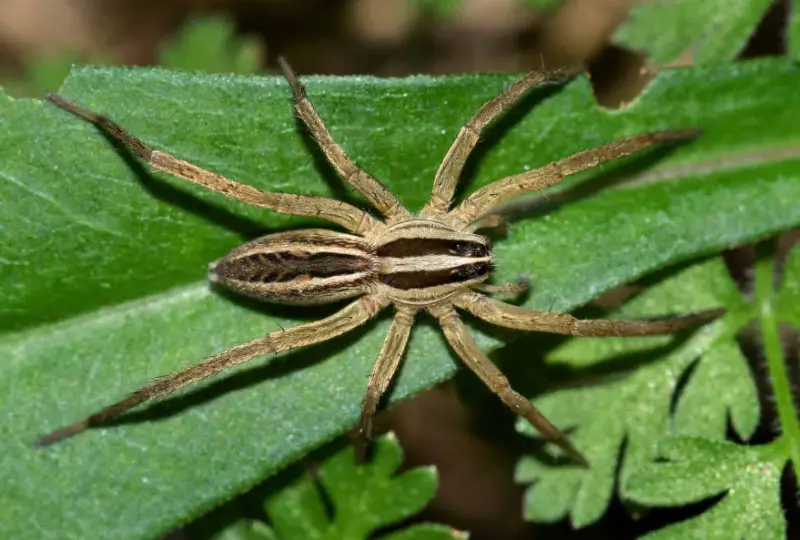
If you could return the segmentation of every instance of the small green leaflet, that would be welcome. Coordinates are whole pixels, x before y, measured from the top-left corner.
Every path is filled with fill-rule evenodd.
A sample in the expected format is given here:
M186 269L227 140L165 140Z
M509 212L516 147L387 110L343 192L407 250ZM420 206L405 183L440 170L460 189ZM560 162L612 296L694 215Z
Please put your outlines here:
M401 448L392 434L380 438L375 443L371 462L357 466L352 447L347 447L324 461L313 474L302 474L267 497L264 506L270 525L258 522L238 522L230 528L239 531L238 540L367 540L378 529L393 525L413 516L423 509L434 495L437 483L435 469L428 467L416 468L397 474L401 461ZM381 540L449 540L466 539L466 535L446 526L424 523L409 526L377 537ZM230 529L215 538L219 540L232 538ZM331 516L319 490L324 490L332 514Z

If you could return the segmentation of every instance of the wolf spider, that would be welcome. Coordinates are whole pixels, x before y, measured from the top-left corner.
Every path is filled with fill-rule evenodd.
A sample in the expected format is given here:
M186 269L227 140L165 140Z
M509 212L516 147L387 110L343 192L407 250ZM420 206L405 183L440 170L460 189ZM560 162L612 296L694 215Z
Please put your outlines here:
M306 91L285 61L279 62L293 93L295 110L333 167L384 216L383 221L347 203L323 197L266 192L233 181L147 145L110 120L52 93L46 97L58 106L96 125L153 167L239 201L281 213L322 218L343 227L348 234L325 229L304 229L268 235L238 247L211 265L210 279L239 293L270 302L311 305L355 299L339 311L321 320L274 332L152 381L118 402L82 420L44 436L38 443L46 445L107 421L141 403L171 393L255 357L324 342L362 325L391 304L396 312L367 384L358 430L362 443L371 440L378 403L398 368L417 313L425 310L438 320L447 341L466 365L510 408L527 419L546 439L556 444L577 463L588 463L562 432L545 418L527 399L512 389L507 379L476 345L456 307L492 324L514 329L581 336L639 336L669 333L705 323L719 315L719 310L652 320L579 320L568 314L529 310L490 298L487 294L515 294L528 288L523 282L500 285L484 284L493 271L493 253L489 241L475 230L498 224L499 218L486 214L492 207L518 196L553 185L566 176L627 155L663 141L679 141L696 135L694 130L665 131L641 134L577 153L534 170L504 178L476 191L451 210L455 189L467 159L487 125L547 77L538 71L529 73L482 106L462 128L436 172L430 200L417 215L408 211L393 193L372 176L357 167L335 141L306 96Z

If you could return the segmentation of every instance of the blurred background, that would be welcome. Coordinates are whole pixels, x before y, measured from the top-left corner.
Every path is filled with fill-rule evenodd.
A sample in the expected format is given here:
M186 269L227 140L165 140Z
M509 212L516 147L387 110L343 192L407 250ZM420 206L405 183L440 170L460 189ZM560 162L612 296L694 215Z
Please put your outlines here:
M610 45L610 37L635 0L460 0L170 0L0 0L0 84L14 96L39 96L45 91L57 89L73 63L156 65L217 72L276 73L276 56L285 55L299 74L372 74L382 76L402 76L415 73L514 72L578 64L588 65L599 103L613 108L634 97L649 77L644 56ZM578 538L582 539L633 538L651 523L633 522L622 508L613 509L600 524L574 533L565 525L541 526L524 523L521 514L521 487L513 484L513 468L521 447L516 444L511 420L499 427L486 419L497 413L491 397L469 405L461 399L457 380L418 396L381 417L382 430L394 429L405 449L409 466L434 462L440 470L440 487L436 498L423 517L467 530L477 539ZM780 35L790 2L776 1L742 55L753 56L781 53ZM172 534L176 538L197 538L191 528ZM746 249L729 256L749 259ZM615 303L614 293L600 301ZM691 63L691 58L679 58L676 63Z
M589 62L598 77L600 101L612 105L633 94L642 58L607 47L608 39L636 0L176 0L0 0L0 80L5 88L18 96L56 89L73 62L149 65L158 64L211 71L272 72L278 55L286 55L299 73L340 74L366 73L383 76L399 76L415 73L440 74L479 71L520 72L528 69Z

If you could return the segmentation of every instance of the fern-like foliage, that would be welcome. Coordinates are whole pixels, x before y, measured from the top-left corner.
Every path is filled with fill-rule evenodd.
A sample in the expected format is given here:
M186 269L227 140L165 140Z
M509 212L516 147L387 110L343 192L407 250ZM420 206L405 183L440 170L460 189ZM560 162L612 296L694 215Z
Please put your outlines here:
M518 467L517 480L534 483L526 495L525 516L540 521L556 521L568 515L576 528L590 524L602 517L617 484L621 498L647 506L685 504L729 492L709 513L654 535L658 538L779 538L786 533L779 502L779 482L782 469L800 443L800 431L789 401L783 436L765 447L750 447L724 442L728 419L739 439L746 440L753 434L759 418L759 404L748 366L735 338L755 318L768 325L797 316L797 304L789 299L800 274L800 249L791 259L782 293L773 301L770 290L764 290L752 301L746 303L729 277L721 259L713 259L692 266L653 287L625 306L616 316L634 317L655 315L648 306L664 304L666 298L677 310L688 311L723 305L728 313L721 319L687 336L613 340L591 339L571 340L548 356L547 362L583 371L614 373L615 381L554 392L535 401L543 411L565 428L572 428L575 442L588 455L592 468L583 470L554 459L553 453L523 458ZM624 370L602 369L626 357L644 358L639 365ZM783 363L780 357L768 361L773 379ZM757 518L741 509L744 504L759 509ZM527 425L519 423L520 431L534 436Z
M397 474L403 453L394 436L390 434L376 441L372 460L368 464L357 465L352 447L345 448L323 462L312 478L309 474L300 475L265 498L264 508L270 523L246 520L238 521L217 535L214 540L364 540L371 538L386 540L454 540L467 538L466 534L445 526L427 523L416 524L372 537L377 530L397 524L421 511L434 495L437 483L435 470L431 467L420 467Z

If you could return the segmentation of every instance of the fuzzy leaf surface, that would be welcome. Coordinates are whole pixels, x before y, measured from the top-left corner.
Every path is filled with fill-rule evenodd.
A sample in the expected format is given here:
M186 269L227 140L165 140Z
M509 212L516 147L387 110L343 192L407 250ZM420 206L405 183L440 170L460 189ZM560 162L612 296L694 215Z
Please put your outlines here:
M659 456L667 461L644 465L626 481L626 497L648 506L679 506L715 497L721 498L700 515L650 533L642 538L648 540L720 540L734 538L746 540L781 540L786 538L786 528L781 501L781 476L786 459L773 445L747 447L724 441L714 441L697 437L671 437L663 440L659 447Z

